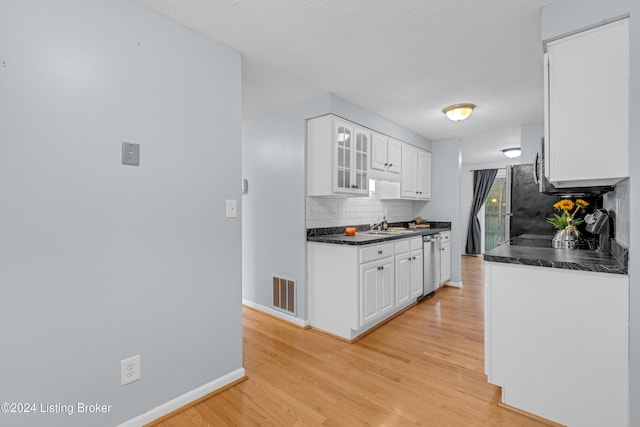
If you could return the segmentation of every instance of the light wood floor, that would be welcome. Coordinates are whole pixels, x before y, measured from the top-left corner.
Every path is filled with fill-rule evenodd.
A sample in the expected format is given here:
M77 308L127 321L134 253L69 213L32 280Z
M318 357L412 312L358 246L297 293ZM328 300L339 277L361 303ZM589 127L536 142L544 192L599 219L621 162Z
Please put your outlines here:
M243 325L244 365L249 379L160 423L160 427L217 426L401 426L417 425L430 426L528 426L547 425L498 406L500 389L487 383L483 363L483 258L463 256L462 267L463 289L445 288L430 299L422 302L353 344L346 343L313 330L303 330L251 309L243 308Z

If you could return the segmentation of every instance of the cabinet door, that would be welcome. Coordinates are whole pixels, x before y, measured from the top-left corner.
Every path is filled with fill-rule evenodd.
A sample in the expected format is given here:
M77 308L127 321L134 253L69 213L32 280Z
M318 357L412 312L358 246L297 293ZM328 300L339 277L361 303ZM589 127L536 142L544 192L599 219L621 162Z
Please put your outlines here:
M396 278L395 282L396 298L396 305L401 306L406 305L409 301L411 296L413 265L411 257L409 252L400 254L395 256L395 268Z
M405 198L417 198L417 162L418 152L417 148L404 144L401 151L402 151L401 192L401 196Z
M451 247L450 243L448 244L443 244L441 248L441 260L440 258L441 276L440 280L441 284L443 284L450 280L451 276Z
M400 174L401 169L402 151L402 142L392 139L388 139L387 148L387 169L389 173Z
M381 267L379 278L379 300L378 302L379 316L392 311L395 307L395 284L394 263L393 258L389 258L386 260L381 262Z
M378 294L380 270L380 262L374 262L372 263L365 264L360 267L360 307L359 314L360 326L362 326L378 317L378 301L379 299Z
M388 163L387 158L387 138L381 134L373 133L371 137L371 168L376 170L385 171Z
M548 44L548 113L547 122L549 134L548 142L549 178L558 188L580 185L613 185L629 175L628 159L629 145L629 43L628 20L622 20L558 40Z
M415 250L411 252L411 280L410 299L414 300L423 294L423 252L420 248L420 250Z
M369 148L371 132L361 128L355 127L354 130L355 140L355 144L353 148L353 158L352 172L353 192L355 193L368 194L368 184L369 186L368 175Z
M334 119L334 133L335 155L334 163L335 167L334 192L352 192L354 184L353 179L353 167L352 154L354 145L353 128L350 123L338 119Z
M431 153L422 150L418 150L417 165L417 188L418 198L423 199L431 199Z

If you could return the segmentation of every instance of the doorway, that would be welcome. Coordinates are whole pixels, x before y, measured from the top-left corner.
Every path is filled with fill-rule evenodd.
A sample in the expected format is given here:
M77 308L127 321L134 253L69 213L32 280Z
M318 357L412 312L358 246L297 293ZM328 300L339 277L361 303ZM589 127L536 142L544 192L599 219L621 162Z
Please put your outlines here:
M508 202L510 195L510 187L505 169L500 169L493 183L486 201L484 205L484 252L489 251L509 239L509 227Z

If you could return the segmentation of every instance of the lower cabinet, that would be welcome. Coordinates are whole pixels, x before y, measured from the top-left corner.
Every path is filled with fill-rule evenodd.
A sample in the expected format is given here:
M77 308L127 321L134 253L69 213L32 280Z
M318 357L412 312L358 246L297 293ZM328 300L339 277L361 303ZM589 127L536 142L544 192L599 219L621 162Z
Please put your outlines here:
M309 320L311 326L342 338L351 340L414 302L422 293L423 264L422 239L413 237L382 243L358 246L312 242L308 243L309 292L308 296Z
M564 425L575 426L628 426L629 318L628 300L629 290L629 276L624 275L492 262L485 262L485 311L485 370L489 383L502 387L502 402L508 405Z
M440 282L439 286L443 285L451 279L451 232L441 232L442 239L441 240L441 246L440 269Z
M394 309L394 267L393 258L390 257L385 259L360 265L360 320L359 325L363 326L370 322Z
M423 262L422 239L411 239L410 241L406 240L396 243L395 252L395 266L396 276L395 281L396 285L395 302L396 306L403 307L413 302L423 294Z

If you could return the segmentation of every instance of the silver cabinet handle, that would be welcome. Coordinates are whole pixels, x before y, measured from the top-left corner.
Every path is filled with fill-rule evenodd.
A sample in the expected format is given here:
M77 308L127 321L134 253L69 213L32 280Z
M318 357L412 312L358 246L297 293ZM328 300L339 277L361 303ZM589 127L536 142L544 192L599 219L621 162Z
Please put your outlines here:
M378 250L378 254L381 255L383 254L383 250Z

